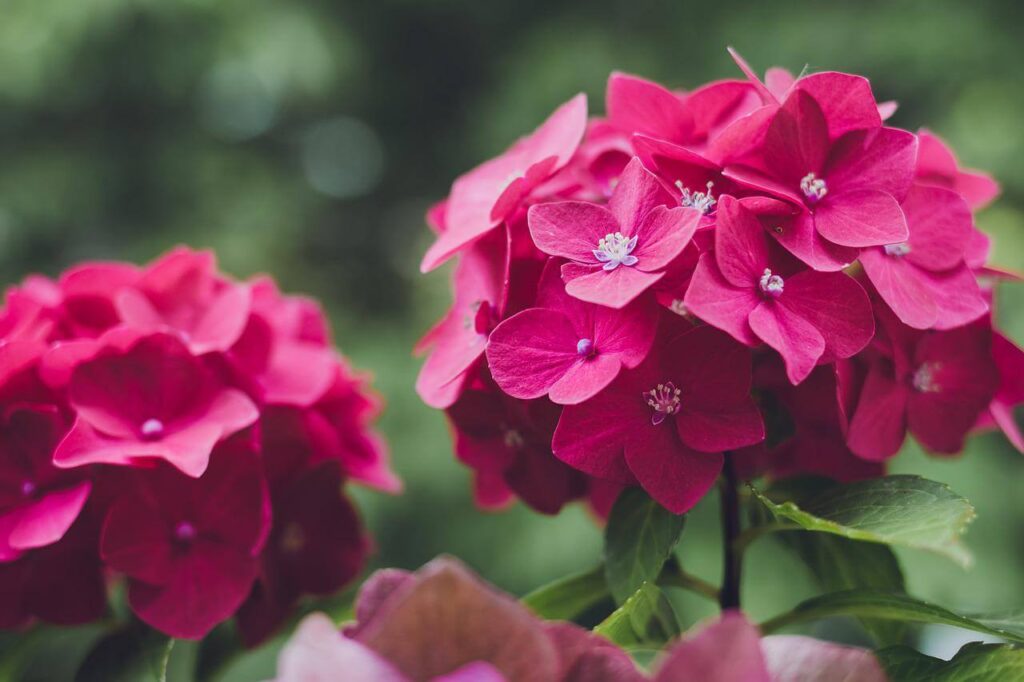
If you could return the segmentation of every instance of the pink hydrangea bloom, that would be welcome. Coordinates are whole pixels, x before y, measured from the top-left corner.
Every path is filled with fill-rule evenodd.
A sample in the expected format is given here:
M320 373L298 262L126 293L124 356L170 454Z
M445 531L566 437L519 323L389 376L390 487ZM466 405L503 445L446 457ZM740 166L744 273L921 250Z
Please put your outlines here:
M984 207L1000 194L1000 186L990 175L979 171L961 168L953 152L943 140L927 129L918 130L919 149L916 172L916 179L919 183L952 189L965 198L972 209L979 209Z
M698 210L686 207L668 208L675 202L655 176L645 169L639 159L633 159L623 172L606 208L592 203L573 201L534 205L528 213L530 233L537 247L548 255L569 259L561 270L568 294L581 300L616 308L625 306L662 277L665 269L688 243L702 214Z
M637 482L655 499L676 514L690 509L713 484L722 466L722 452L754 444L765 438L761 416L750 396L750 352L721 333L707 327L687 331L662 346L638 368L624 373L608 388L590 401L564 409L553 439L553 453L563 461L594 476L629 483Z
M8 291L0 315L0 628L18 628L36 619L64 625L99 619L106 608L108 583L128 579L130 607L146 622L172 636L197 638L236 614L246 643L261 642L289 617L302 595L330 593L357 577L372 546L345 491L348 481L395 493L402 485L391 470L383 441L371 428L381 406L365 376L353 370L331 345L327 322L318 304L307 298L282 294L268 276L241 283L218 271L212 254L180 247L143 268L121 263L83 263L52 280L33 275Z
M860 285L844 273L818 272L793 264L782 254L774 253L762 226L753 213L732 197L723 197L718 210L714 252L702 256L684 300L688 310L749 346L763 342L783 356L790 381L795 384L804 380L818 362L850 357L865 347L872 338L874 327L870 301Z

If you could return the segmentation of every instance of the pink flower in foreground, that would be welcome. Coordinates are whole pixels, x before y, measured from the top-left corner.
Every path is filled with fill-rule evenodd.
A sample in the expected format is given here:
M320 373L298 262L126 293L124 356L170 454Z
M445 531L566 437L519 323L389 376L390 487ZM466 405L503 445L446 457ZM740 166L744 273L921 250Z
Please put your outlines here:
M963 260L973 228L970 211L963 199L951 190L917 185L908 194L902 205L909 228L909 238L904 242L864 250L859 257L865 273L881 297L903 323L918 329L951 329L975 320L986 312L988 308L974 275Z
M838 680L856 680L860 682L886 682L887 678L879 662L870 651L835 644L803 636L770 636L761 638L757 628L738 612L727 611L716 621L704 626L672 647L657 666L654 682L831 682Z
M1000 185L988 175L979 171L968 169L961 169L955 155L942 139L927 129L921 129L918 133L919 148L916 173L918 183L952 189L962 196L973 210L982 208L1000 194Z
M530 208L528 215L530 233L537 247L545 253L573 261L562 266L562 274L568 294L581 300L616 308L623 307L664 276L664 270L689 242L702 215L701 211L686 207L667 208L676 203L654 175L645 169L639 159L634 158L622 173L606 208L592 203L575 201L540 204Z
M1024 452L1024 437L1016 420L1014 408L1024 402L1024 352L1016 344L1001 333L995 332L993 336L993 358L999 371L1000 379L999 387L988 408L987 414L982 414L976 426L980 428L996 426L1002 431L1013 446L1020 452Z
M248 595L259 570L259 555L265 542L270 519L270 505L258 458L242 440L221 446L211 459L209 470L199 479L188 477L163 464L151 470L126 472L123 483L129 491L114 503L104 524L101 545L102 558L111 568L129 576L129 605L142 620L173 637L197 640L235 612Z
M201 476L206 469L211 450L217 442L256 421L259 412L251 400L239 390L227 387L175 337L160 333L129 340L125 347L105 347L73 370L68 387L71 405L77 413L77 420L54 454L54 464L68 468L94 463L130 465L141 459L163 459L192 477Z
M531 135L520 140L501 155L481 165L457 179L453 185L445 211L444 228L421 262L421 271L430 271L513 215L529 198L533 191L567 163L579 146L587 124L587 104L585 96L581 94L561 106Z
M980 322L948 331L921 332L904 326L884 310L878 312L887 338L887 347L872 360L850 424L847 442L854 453L868 460L880 461L897 454L908 429L924 447L935 452L953 454L961 450L968 432L995 395L999 384L999 372L992 355L992 332L987 323Z
M612 385L587 402L565 408L553 438L553 451L563 462L594 476L629 484L637 481L651 496L675 514L689 510L712 486L722 466L722 452L758 443L765 437L762 419L750 395L751 372L749 351L714 329L705 327L690 330L663 344L637 369L624 372Z
M741 202L724 196L718 208L714 252L702 255L684 300L688 310L710 324L727 332L739 341L753 346L762 341L777 351L784 358L790 382L797 384L804 380L817 363L853 356L867 345L874 332L871 304L861 286L844 273L820 272L793 266L783 254L774 253L760 221Z
M306 617L279 656L276 682L334 682L342 670L349 682L640 682L644 679L626 653L604 640L570 623L544 623L511 597L484 583L454 559L440 558L412 574L395 570L379 571L365 583L356 602L356 623L343 633L322 613Z
M907 237L906 221L899 207L913 180L917 148L915 136L909 132L886 127L848 132L838 139L831 138L831 124L818 100L804 88L794 88L773 115L754 153L729 164L725 175L749 188L783 198L802 208L800 218L792 227L805 237L783 242L797 256L815 269L832 271L844 268L855 259L859 248L904 242Z
M487 346L487 359L494 380L504 392L515 398L530 399L547 395L557 404L577 404L591 398L613 381L621 369L636 367L647 355L653 343L658 319L654 301L649 298L635 301L627 307L618 310L583 302L567 295L559 273L559 263L552 259L545 270L534 307L520 312L498 325L490 335Z

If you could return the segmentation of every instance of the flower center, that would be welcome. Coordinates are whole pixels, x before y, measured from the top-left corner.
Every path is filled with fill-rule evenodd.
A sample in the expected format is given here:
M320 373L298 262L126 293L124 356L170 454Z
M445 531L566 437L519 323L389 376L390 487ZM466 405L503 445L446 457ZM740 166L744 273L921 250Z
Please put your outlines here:
M940 363L925 363L917 368L912 377L912 384L915 390L924 393L935 393L940 391L941 389L936 379L935 374L940 367Z
M684 207L694 208L706 215L712 211L717 201L712 195L713 182L709 181L706 186L706 192L692 192L681 183L683 182L677 179L675 186L680 190L681 194L680 204Z
M825 180L817 177L815 173L811 172L802 178L800 184L800 189L810 203L815 203L824 198L828 191Z
M21 485L20 490L23 497L31 497L36 492L37 488L36 484L30 480L24 480Z
M910 252L911 249L908 242L903 242L899 243L884 245L884 250L887 255L895 257L901 257Z
M607 271L613 270L620 265L633 266L638 262L638 258L631 255L637 244L637 235L629 239L620 232L608 234L598 242L598 248L592 252L596 259L604 264L603 269Z
M781 296L784 290L784 281L781 276L773 274L770 268L766 268L763 273L759 281L759 285L761 292L769 296L776 297Z
M154 440L160 438L163 434L165 426L161 420L155 418L151 418L144 421L140 427L140 432L143 437L148 440Z
M653 389L642 394L646 402L654 411L651 419L652 425L659 425L670 415L677 413L680 409L680 389L676 388L671 381L658 385Z
M684 301L680 299L673 299L668 307L670 311L680 316L685 317L689 316L689 311Z
M198 533L194 525L187 521L181 521L176 526L174 530L174 536L177 541L184 543L188 543L192 541L197 537Z
M577 352L580 356L589 357L594 354L594 344L592 340L588 338L581 338L577 344Z
M504 442L507 448L512 449L518 449L522 447L525 442L520 432L514 429L510 429L506 431L504 438Z
M302 550L306 543L306 535L302 527L297 523L293 523L288 524L284 529L280 538L280 548L287 553L296 553Z

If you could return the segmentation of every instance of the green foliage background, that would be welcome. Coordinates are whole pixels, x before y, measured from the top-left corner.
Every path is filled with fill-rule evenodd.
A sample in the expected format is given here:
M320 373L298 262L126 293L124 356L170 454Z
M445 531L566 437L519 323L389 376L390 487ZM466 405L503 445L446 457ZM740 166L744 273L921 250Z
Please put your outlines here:
M580 89L590 93L592 109L601 111L605 78L617 68L685 87L737 73L723 47L734 44L758 70L774 65L855 71L871 78L878 98L901 101L893 124L913 129L925 124L951 141L965 163L990 170L1004 185L1004 197L979 219L995 240L996 263L1024 269L1024 128L1021 124L1024 8L1015 1L714 2L385 0L0 0L0 283L12 283L34 270L52 275L81 258L149 259L178 242L216 248L225 269L239 276L270 271L286 290L313 293L329 307L339 344L358 366L372 370L389 407L381 423L408 491L398 499L356 492L378 546L374 564L416 567L440 552L458 554L501 587L521 593L568 572L589 568L600 556L601 533L578 506L549 519L517 506L498 516L474 511L467 472L453 458L442 416L420 404L411 387L419 364L408 353L414 341L448 304L445 275L419 276L416 265L430 238L421 216L458 173L500 150ZM976 437L963 457L936 461L909 445L893 467L948 483L976 504L979 518L966 538L978 560L969 572L930 554L900 551L910 591L953 608L984 610L1024 604L1024 460L997 436ZM816 592L810 574L775 542L756 544L746 562L745 605L757 619L767 617ZM708 499L692 514L678 552L687 569L713 580L718 575L716 500ZM1009 286L1000 292L1000 317L1019 342L1024 340L1024 291ZM256 679L272 672L273 646L234 664L235 679ZM709 606L671 591L684 624L708 615ZM948 634L932 629L921 643L928 650L949 655ZM819 625L818 634L856 640L857 632L842 622ZM172 675L195 650L182 644L172 659Z

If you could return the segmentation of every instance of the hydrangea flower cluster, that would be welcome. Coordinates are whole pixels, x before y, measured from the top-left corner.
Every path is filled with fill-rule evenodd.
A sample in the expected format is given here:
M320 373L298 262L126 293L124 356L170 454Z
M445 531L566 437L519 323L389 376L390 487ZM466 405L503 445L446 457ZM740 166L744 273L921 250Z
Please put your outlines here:
M390 492L399 488L381 440L368 426L380 408L362 377L332 348L326 320L315 301L281 294L269 277L239 283L218 272L212 253L178 248L144 268L122 263L86 263L66 271L55 281L35 275L8 291L0 316L0 628L16 628L34 619L63 624L89 622L105 613L109 578L125 577L130 607L143 621L173 637L198 638L234 614L247 643L259 642L284 620L301 595L331 593L360 573L370 543L342 486L349 480Z
M279 656L277 682L333 682L343 670L350 682L409 682L416 679L440 682L684 682L722 681L769 682L852 679L864 682L882 682L887 678L872 652L800 636L763 636L740 612L730 611L675 643L656 662L651 676L638 669L626 652L604 638L569 622L542 621L516 600L486 584L454 559L438 558L414 573L390 569L377 572L362 587L356 603L356 621L340 631L324 613L307 615Z
M971 429L998 425L1018 448L1024 445L1012 411L1024 398L1021 350L995 329L991 309L993 282L1012 276L986 267L990 241L974 225L974 213L998 195L998 185L983 173L962 169L948 147L930 131L909 132L885 124L897 105L877 101L866 78L834 71L799 76L773 67L762 80L734 53L745 78L714 82L685 93L617 72L608 81L605 117L590 118L583 94L569 101L506 152L456 179L449 196L427 214L437 238L421 262L425 273L454 258L454 304L419 347L430 352L416 384L423 401L446 411L455 431L455 453L474 470L477 501L493 507L516 495L541 512L555 512L568 500L588 496L600 512L622 486L639 485L673 513L688 510L714 483L728 453L745 475L814 473L845 480L879 475L910 433L932 453L957 453Z

